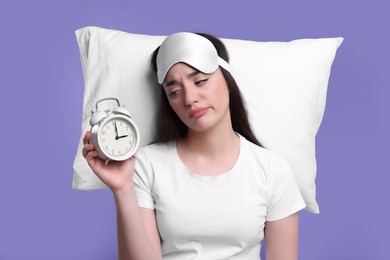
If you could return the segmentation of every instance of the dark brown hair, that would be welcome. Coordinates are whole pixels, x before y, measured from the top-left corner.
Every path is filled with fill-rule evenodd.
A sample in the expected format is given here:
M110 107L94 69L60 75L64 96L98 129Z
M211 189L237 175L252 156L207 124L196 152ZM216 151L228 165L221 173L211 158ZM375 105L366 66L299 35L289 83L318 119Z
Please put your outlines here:
M220 68L227 83L229 94L229 107L233 130L241 135L256 145L262 146L254 134L249 123L247 111L241 93L235 80L231 74L220 66ZM173 110L170 105L163 88L161 88L161 96L162 98L157 123L157 131L160 141L165 142L171 141L184 136L187 132L187 127L179 118ZM216 49L219 56L227 62L229 62L229 54L225 46L221 40L211 35L203 33L197 33L197 34L206 38L213 44ZM159 50L159 46L153 53L151 57L151 65L154 72L157 72L156 58Z

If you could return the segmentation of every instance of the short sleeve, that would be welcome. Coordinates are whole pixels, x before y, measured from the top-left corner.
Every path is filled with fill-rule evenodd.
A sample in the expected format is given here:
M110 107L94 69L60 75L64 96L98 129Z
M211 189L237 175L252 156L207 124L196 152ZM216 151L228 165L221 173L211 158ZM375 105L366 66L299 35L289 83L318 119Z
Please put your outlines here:
M155 202L152 194L153 194L152 190L154 177L153 176L153 172L151 169L150 163L148 162L147 157L144 151L141 148L137 153L137 157L135 167L135 171L133 180L135 185L136 194L139 207L151 209L155 209Z
M305 203L302 197L297 184L291 168L289 164L283 158L276 154L274 154L271 159L269 167L267 188L268 190L267 195L268 205L266 221L275 221L289 216L293 214L306 207Z

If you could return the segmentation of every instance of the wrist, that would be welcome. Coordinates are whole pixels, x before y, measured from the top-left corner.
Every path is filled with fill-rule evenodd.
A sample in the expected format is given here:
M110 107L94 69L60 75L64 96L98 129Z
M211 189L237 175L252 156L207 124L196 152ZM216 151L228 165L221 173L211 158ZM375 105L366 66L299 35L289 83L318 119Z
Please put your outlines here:
M126 197L130 195L135 192L135 186L133 181L129 181L120 188L114 189L112 189L112 191L114 198L117 198Z

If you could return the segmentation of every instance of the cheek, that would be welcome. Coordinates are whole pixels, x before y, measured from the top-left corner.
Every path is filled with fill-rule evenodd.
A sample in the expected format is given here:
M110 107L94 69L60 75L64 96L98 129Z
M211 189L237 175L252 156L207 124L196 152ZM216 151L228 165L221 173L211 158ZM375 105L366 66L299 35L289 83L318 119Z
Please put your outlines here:
M212 87L214 94L224 98L226 97L227 99L229 96L229 92L226 80L225 79L220 71L218 71L213 77L211 82L210 82L213 87Z
M222 83L223 84L217 85L214 91L214 96L218 99L220 103L229 103L229 91L227 85Z

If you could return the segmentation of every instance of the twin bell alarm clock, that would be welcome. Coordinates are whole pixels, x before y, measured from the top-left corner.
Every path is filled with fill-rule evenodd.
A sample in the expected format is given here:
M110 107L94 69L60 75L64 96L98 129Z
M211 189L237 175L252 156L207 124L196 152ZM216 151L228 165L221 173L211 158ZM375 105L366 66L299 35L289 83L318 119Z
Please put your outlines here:
M114 98L105 98L97 101L95 107L92 111L90 120L91 130L91 134L90 143L93 144L98 153L98 157L106 161L106 163L111 160L114 161L122 161L127 159L134 155L139 147L140 139L139 131L133 120L131 119L129 111L123 106L121 107L118 99ZM107 101L116 101L117 107L111 109L99 110L98 106L101 102L105 102Z

